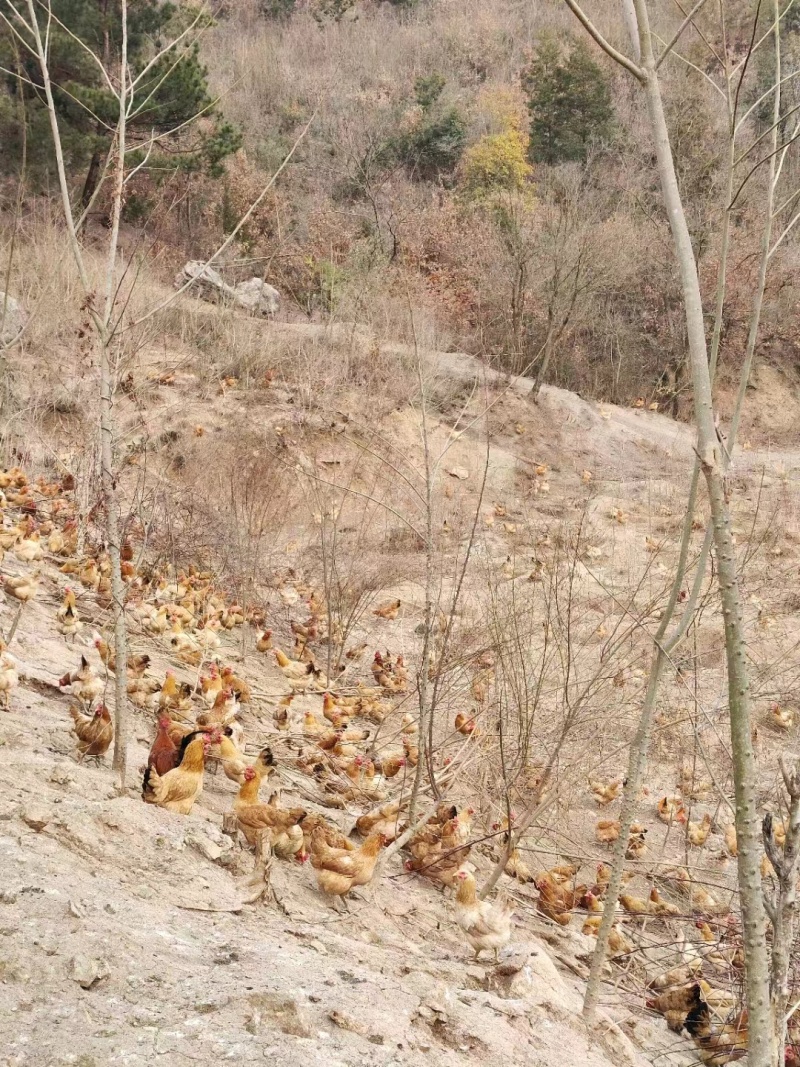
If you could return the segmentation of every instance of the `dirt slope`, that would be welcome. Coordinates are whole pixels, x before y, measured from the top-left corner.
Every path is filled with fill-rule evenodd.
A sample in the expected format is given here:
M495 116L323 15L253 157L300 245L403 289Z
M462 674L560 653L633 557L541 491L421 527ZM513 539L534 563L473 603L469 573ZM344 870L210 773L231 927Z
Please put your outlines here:
M573 928L558 931L534 911L535 893L502 880L517 901L514 936L500 969L472 962L453 922L450 899L392 862L373 899L354 899L349 916L339 917L317 891L311 869L277 862L273 870L274 901L242 905L240 885L253 860L220 831L236 789L221 775L206 775L206 790L192 815L183 818L143 804L134 785L118 797L108 766L76 765L66 701L55 683L86 647L69 648L53 627L64 581L51 562L45 566L45 590L23 614L13 646L23 682L0 719L0 1042L8 1067L213 1064L226 1059L337 1065L508 1063L553 1067L661 1063L666 1053L675 1067L695 1062L688 1043L649 1019L642 1005L642 975L615 969L618 986L605 992L610 1018L587 1034L577 1014L591 941ZM493 411L487 501L500 501L535 530L567 511L585 468L592 474L592 496L581 503L597 531L593 570L610 589L641 563L646 536L673 534L680 519L692 439L688 429L658 414L590 402L549 387L535 409L523 397L529 383L517 382L506 394L503 381L466 355L422 353L430 378L487 388ZM171 419L181 443L183 469L210 469L216 446L247 424L266 434L288 426L306 448L314 433L325 465L336 465L337 438L291 383L255 398L241 390L213 394L180 352L173 359L176 381L151 387L146 406L121 401L126 433L153 440ZM487 449L480 427L454 431L449 408L432 430L438 444L452 440L445 467L467 471L465 478L442 471L440 485L468 515ZM741 521L752 514L760 485L795 500L799 455L750 451L737 455L734 478ZM250 743L277 742L271 715L282 680L276 669L249 652L243 668L257 695L244 720ZM593 860L604 854L592 839L597 810L583 793L568 811L568 848ZM419 588L410 574L401 594L409 606L399 621L364 639L408 648L419 616ZM530 552L530 543L496 524L483 531L482 549L492 565ZM398 448L419 449L418 425L407 405L398 403L381 424ZM750 617L778 619L767 640L795 640L794 620L761 590ZM620 743L599 718L594 754L610 775L621 769ZM710 646L702 693L710 708L719 703L719 658L711 626L699 636ZM129 762L133 771L144 762L152 734L152 716L137 712ZM676 753L662 746L651 784L654 791L674 789ZM165 645L136 631L133 650L151 653L155 678L171 665ZM682 847L649 813L655 856L679 859ZM287 757L280 771L286 801L306 802ZM243 643L238 635L223 637L223 662L237 662ZM369 419L369 400L353 389L350 416ZM265 337L302 334L318 327L266 326ZM80 610L100 626L108 619L86 596ZM544 494L533 472L537 463L549 466L550 494ZM708 735L725 755L716 711L709 717ZM665 703L686 701L684 681L676 677ZM471 858L482 873L491 867L489 851L476 848ZM791 568L797 540L783 542L781 561ZM0 627L6 633L16 606L0 606ZM642 669L625 696L635 710ZM353 815L325 811L349 831ZM547 865L552 842L529 861ZM277 551L283 553L294 531L285 531ZM9 558L2 570L26 570ZM609 518L623 507L626 521ZM206 434L191 437L198 422Z
M584 1032L577 1017L581 997L574 974L558 972L538 934L544 927L523 907L508 956L514 973L503 980L490 965L470 963L445 899L437 890L407 877L396 859L374 902L354 900L349 917L338 916L317 892L310 868L278 864L273 875L275 902L242 906L235 872L247 872L252 862L220 832L220 816L231 804L235 787L220 775L210 779L196 812L185 818L142 804L135 789L118 797L107 766L77 765L68 726L68 699L57 692L57 678L76 663L77 653L49 634L56 600L42 597L24 612L15 645L23 682L0 721L0 947L0 1034L6 1063L39 1067L64 1064L151 1064L156 1057L172 1065L258 1058L281 1064L458 1064L467 1062L607 1065L642 1062L622 1034L612 1031L600 1041ZM573 968L582 968L590 942L577 933L559 951ZM130 757L133 768L145 760L150 726L140 714ZM257 711L249 716L248 730L268 729ZM270 673L250 668L256 684L271 685ZM139 639L137 646L159 654L158 646ZM4 608L0 624L6 629L12 610Z

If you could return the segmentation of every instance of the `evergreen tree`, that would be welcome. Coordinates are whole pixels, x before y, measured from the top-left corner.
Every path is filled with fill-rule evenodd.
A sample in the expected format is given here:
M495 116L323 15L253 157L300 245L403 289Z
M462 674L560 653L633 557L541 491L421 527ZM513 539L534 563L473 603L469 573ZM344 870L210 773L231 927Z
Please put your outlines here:
M436 180L453 172L459 161L466 145L467 124L460 111L454 107L442 108L440 99L446 83L441 75L435 73L416 79L414 87L415 100L421 111L420 121L414 126L387 142L383 153L385 161L392 164L399 163L408 168L414 178L421 180Z
M118 105L95 62L80 42L97 55L113 79L118 75L121 40L121 11L119 0L52 0L53 20L48 28L50 73L68 169L72 175L84 174L82 201L87 204L94 193L117 120ZM163 168L167 156L184 169L206 168L213 174L221 173L221 161L240 145L239 133L214 110L207 86L207 73L200 61L196 42L180 45L156 62L136 88L127 125L131 146L157 135L159 142L148 163ZM24 121L29 165L45 173L54 164L40 70L36 58L14 40L6 22L0 28L0 65L5 69L0 86L0 138L8 150L3 153L6 168L19 161ZM127 0L128 62L133 78L171 36L180 32L181 20L187 17L172 4L149 0ZM204 119L195 131L174 132L202 111ZM39 8L41 35L46 33L47 8ZM2 0L16 6L27 17L23 0Z
M523 87L528 96L531 119L530 153L533 162L551 164L584 160L591 141L608 139L612 133L613 113L609 88L602 70L593 60L586 45L581 41L571 43L566 47L556 40L546 38L539 46L522 78Z

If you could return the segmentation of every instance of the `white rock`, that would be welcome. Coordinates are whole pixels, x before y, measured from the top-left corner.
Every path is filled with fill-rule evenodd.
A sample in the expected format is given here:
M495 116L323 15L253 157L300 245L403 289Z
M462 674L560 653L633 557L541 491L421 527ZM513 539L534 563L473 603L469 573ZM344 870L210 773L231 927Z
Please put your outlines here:
M280 304L280 294L276 289L261 279L254 277L234 286L228 285L217 271L199 261L188 261L175 279L175 287L180 288L188 282L192 283L191 287L203 298L214 302L227 301L254 314L265 316L272 316L278 311Z

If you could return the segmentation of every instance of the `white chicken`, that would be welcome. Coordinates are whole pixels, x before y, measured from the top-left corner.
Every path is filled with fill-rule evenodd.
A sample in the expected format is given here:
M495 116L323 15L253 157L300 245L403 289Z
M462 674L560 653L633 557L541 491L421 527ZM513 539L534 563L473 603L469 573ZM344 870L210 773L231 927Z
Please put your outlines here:
M507 901L499 900L493 904L477 899L475 879L473 875L462 870L456 876L458 884L455 906L457 923L465 933L466 938L473 950L477 959L482 950L492 950L497 961L500 949L507 944L511 936L511 916L514 906Z

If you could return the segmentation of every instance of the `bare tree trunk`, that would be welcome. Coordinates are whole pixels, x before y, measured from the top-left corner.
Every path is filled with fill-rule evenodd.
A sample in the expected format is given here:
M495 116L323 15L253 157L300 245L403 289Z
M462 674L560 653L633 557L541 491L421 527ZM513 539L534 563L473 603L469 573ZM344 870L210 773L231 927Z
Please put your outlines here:
M769 995L769 957L765 937L766 916L760 878L761 838L757 804L755 761L751 737L750 698L738 570L723 472L724 461L715 426L701 293L693 249L676 175L651 36L646 0L634 0L639 29L642 70L649 118L655 145L658 171L676 253L683 291L697 433L697 450L708 491L725 630L738 854L738 873L743 926L749 1029L749 1067L774 1067L777 1061Z
M90 205L98 186L100 174L101 154L99 149L95 148L92 155L83 188L80 202L82 207L86 208Z
M128 731L127 698L127 636L125 612L125 587L121 572L121 531L119 498L114 461L114 450L116 431L113 404L114 387L109 347L112 342L117 273L116 266L120 221L123 202L125 169L128 70L127 65L127 3L122 0L121 9L122 31L120 67L119 116L117 131L117 156L114 166L114 183L111 230L106 271L106 285L101 342L100 422L101 428L101 480L106 516L107 545L111 571L112 612L114 627L116 667L115 678L115 731L112 767L118 774L120 792L125 789Z

